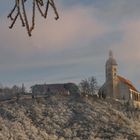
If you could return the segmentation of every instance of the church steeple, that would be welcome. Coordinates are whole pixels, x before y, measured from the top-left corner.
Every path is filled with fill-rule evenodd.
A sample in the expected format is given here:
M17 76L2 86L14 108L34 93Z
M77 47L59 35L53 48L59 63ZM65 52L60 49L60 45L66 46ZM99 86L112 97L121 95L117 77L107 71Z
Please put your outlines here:
M111 49L109 52L109 58L106 63L106 81L111 80L112 80L116 77L117 73L117 63L113 56L113 53Z
M111 49L109 52L109 58L113 58L113 53Z

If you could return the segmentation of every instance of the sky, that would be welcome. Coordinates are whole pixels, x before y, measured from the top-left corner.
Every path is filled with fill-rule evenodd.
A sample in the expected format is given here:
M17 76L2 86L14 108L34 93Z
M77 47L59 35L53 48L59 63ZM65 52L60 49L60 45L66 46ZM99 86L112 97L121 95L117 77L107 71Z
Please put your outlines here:
M108 58L108 51L111 49L118 64L118 74L132 81L138 90L140 90L140 13L140 0L64 0L55 0L56 5L60 16L60 20L54 20L54 14L52 9L50 7L49 15L47 20L43 19L37 12L36 19L36 25L31 38L28 37L25 28L21 27L20 19L16 24L12 30L8 28L11 22L6 17L14 5L14 1L2 0L0 7L0 83L5 86L20 85L24 83L27 88L34 84L53 83L73 82L78 83L83 79L93 76L97 78L99 85L103 84L105 80L105 63ZM30 6L28 6L28 11L29 17L31 12Z

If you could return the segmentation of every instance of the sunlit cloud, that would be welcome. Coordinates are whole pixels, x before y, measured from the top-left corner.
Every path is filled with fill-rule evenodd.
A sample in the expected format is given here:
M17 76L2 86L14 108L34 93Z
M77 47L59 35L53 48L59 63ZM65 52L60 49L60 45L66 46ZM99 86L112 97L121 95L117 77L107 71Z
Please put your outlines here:
M62 50L66 48L72 48L79 47L76 45L79 45L87 41L87 42L97 38L103 35L107 32L107 28L102 24L91 14L92 10L91 7L83 6L76 6L67 9L62 7L59 8L64 10L61 15L60 19L58 21L52 20L53 14L52 14L48 20L44 21L40 20L40 18L37 18L37 22L36 27L31 38L28 38L28 36L26 36L26 32L18 25L11 30L8 29L8 24L9 23L5 24L5 18L0 26L0 30L4 33L0 35L0 39L2 43L1 46L1 55L4 59L3 62L4 60L3 66L6 68L10 68L14 67L15 69L19 66L22 68L27 66L28 67L32 67L39 66L46 61L45 59L51 58L50 53L55 56L55 52ZM66 59L62 60L62 58L59 62L56 60L52 60L48 61L49 65L53 65L65 63L70 63L68 62L72 60L67 60L66 62L62 62ZM7 53L7 55L3 54L3 52ZM43 56L46 55L46 57ZM76 61L78 60L73 60Z

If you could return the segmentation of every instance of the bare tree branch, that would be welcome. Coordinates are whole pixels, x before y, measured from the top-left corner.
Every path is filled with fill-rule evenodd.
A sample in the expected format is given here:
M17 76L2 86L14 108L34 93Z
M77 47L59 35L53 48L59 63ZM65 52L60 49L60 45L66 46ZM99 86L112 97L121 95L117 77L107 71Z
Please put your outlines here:
M34 30L35 24L35 16L36 6L37 8L37 9L43 18L47 18L48 12L50 6L52 7L56 16L55 19L57 20L59 17L54 1L55 0L46 0L46 5L44 5L45 1L44 3L45 0L32 0L32 14L31 27L28 20L27 12L26 11L25 2L27 2L30 0L15 0L15 3L13 9L12 9L7 17L11 20L11 25L9 26L10 30L15 24L18 17L20 18L21 22L23 27L26 27L27 32L30 37L33 30ZM43 12L44 11L40 8L45 8L45 11Z

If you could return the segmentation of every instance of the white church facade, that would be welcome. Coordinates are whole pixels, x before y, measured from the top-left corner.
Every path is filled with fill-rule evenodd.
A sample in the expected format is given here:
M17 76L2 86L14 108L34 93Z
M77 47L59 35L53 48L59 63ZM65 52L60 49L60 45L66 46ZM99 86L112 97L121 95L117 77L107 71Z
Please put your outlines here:
M135 87L132 83L132 82L123 77L118 75L118 65L113 55L112 51L110 51L109 54L109 59L107 61L105 66L106 80L102 87L100 88L99 92L99 96L102 97L109 98L113 98L121 100L132 101L137 105L135 106L140 106L140 93Z

